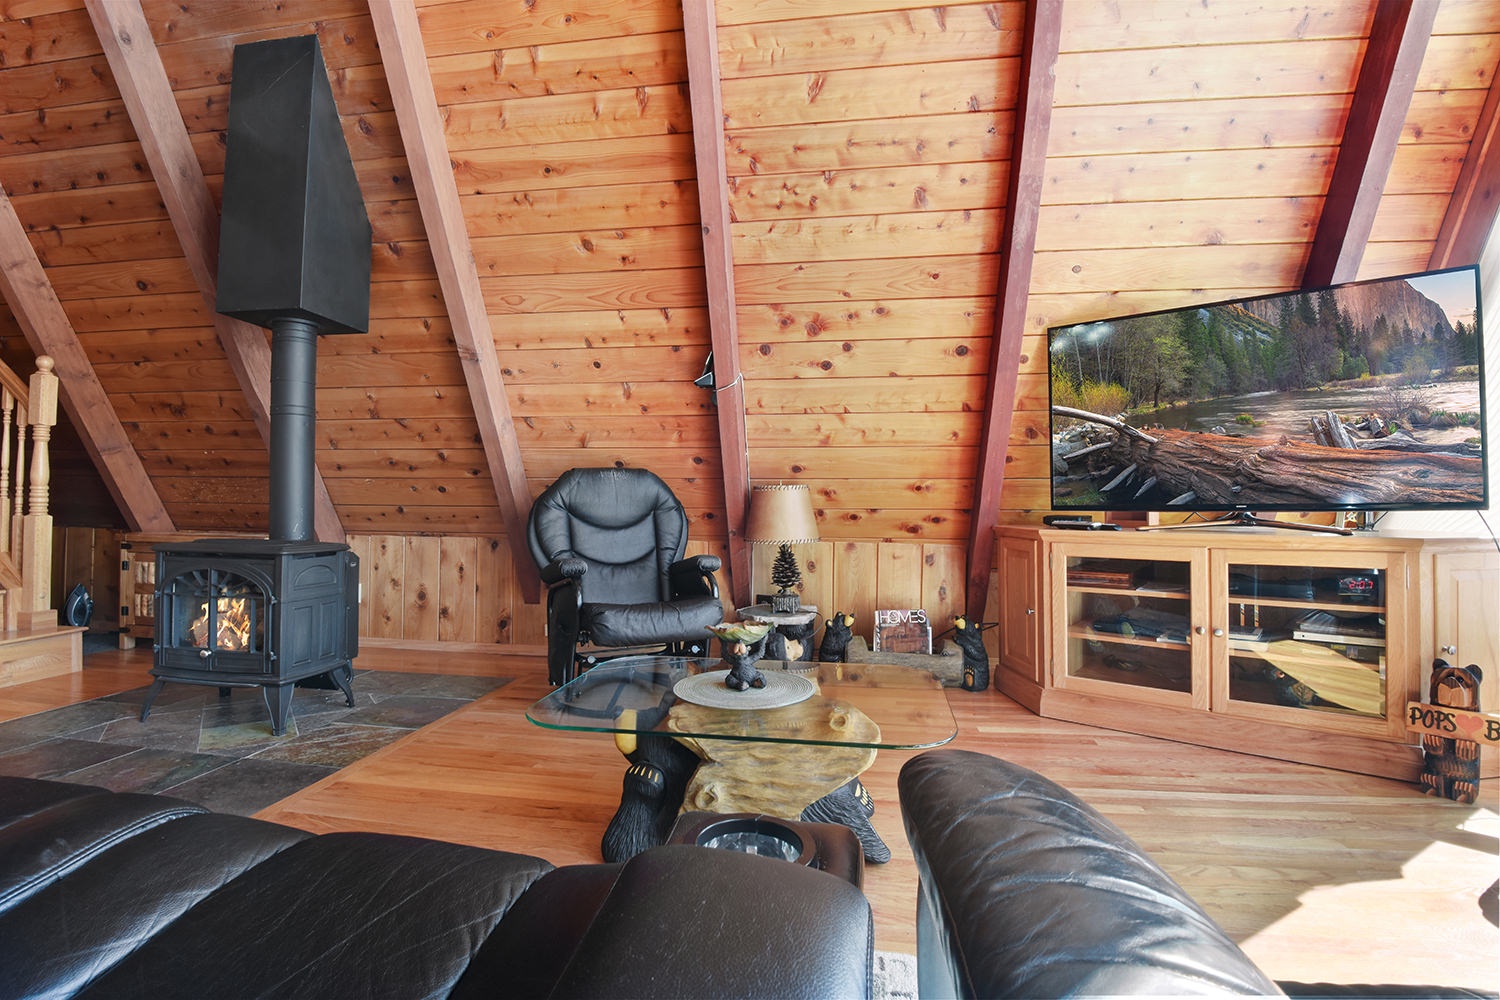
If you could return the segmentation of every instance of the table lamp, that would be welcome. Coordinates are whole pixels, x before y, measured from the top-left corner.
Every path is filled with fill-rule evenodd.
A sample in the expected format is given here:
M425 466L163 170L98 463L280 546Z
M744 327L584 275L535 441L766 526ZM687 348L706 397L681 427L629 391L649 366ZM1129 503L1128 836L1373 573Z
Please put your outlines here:
M780 547L771 571L771 580L779 589L770 602L774 613L797 613L800 609L801 572L790 546L797 543L817 542L819 535L808 486L796 484L753 486L745 534L746 540L754 544L776 544Z

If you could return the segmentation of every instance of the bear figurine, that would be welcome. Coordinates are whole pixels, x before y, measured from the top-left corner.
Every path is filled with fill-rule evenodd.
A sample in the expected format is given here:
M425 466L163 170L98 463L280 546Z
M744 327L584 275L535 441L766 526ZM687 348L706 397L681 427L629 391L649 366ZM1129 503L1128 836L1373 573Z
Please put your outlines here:
M826 663L847 662L847 649L853 635L852 630L853 615L839 612L826 621L823 636L818 649L818 661Z
M1421 738L1423 753L1423 769L1420 779L1425 794L1447 798L1461 803L1472 804L1478 797L1480 764L1479 745L1476 741L1424 734ZM1436 659L1433 664L1429 700L1432 705L1468 711L1480 711L1480 687L1482 671L1475 663L1462 668L1453 666L1443 659Z
M788 661L808 661L812 660L813 646L811 639L817 628L816 619L800 625L780 625L767 636L765 651L765 659Z
M990 667L988 653L984 647L981 632L988 626L978 622L971 622L962 615L955 615L953 628L954 640L963 653L963 678L961 686L964 690L973 691L984 690L990 684Z

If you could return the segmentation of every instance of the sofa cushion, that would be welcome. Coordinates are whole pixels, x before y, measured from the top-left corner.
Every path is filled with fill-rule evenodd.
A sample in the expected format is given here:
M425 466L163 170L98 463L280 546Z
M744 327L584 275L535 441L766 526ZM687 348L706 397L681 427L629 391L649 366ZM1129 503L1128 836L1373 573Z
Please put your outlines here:
M389 834L326 834L302 841L272 855L206 897L86 987L83 997L199 998L213 996L242 998L447 997L478 949L518 897L552 866L538 858Z
M0 914L0 997L68 995L102 973L225 884L271 855L311 836L301 831L235 816L192 813L135 833L91 854L87 862L73 866L67 876L52 880ZM106 795L95 804L103 807L110 799Z
M98 788L0 777L0 913L8 909L114 847L147 830L176 819L206 812L202 807L176 799L140 794L114 793Z
M687 845L666 845L632 857L551 995L555 1000L652 997L739 998L743 1000L788 1000L870 996L874 925L868 900L850 882L832 874L775 859Z

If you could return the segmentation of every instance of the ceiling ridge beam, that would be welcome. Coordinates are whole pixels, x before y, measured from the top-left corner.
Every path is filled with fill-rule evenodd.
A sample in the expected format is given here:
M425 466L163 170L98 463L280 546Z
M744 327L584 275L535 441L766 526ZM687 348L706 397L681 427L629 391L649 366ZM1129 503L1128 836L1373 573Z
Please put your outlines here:
M682 8L707 294L715 401L727 526L730 590L737 607L751 603L749 554L744 532L750 495L744 383L739 363L739 343L730 224L723 104L714 0L684 0Z
M115 411L49 281L7 193L0 189L0 289L35 354L52 356L62 398L71 421L115 503L133 531L158 533L175 531L175 527Z
M1039 0L1028 5L1022 41L1015 134L1011 156L1003 228L997 252L1001 258L978 470L966 550L967 579L963 606L970 617L981 621L985 610L995 543L994 535L1004 480L1030 290L1055 89L1056 67L1061 39L1062 0Z
M264 329L216 312L219 216L139 0L85 0L85 4L189 267L214 320L215 329L263 440L269 449L271 352ZM313 511L314 533L321 541L343 543L347 538L320 471L313 466Z
M532 500L479 278L448 150L416 11L410 0L370 0L370 10L408 164L478 426L499 508L507 530L516 579L527 604L540 601L540 580L526 544L526 523Z
M1435 269L1477 263L1500 212L1500 74L1493 79L1470 142L1449 206L1439 229L1429 267Z
M1315 288L1355 280L1370 236L1411 101L1436 14L1437 3L1408 0L1385 0L1378 2L1320 221L1312 242L1302 281L1303 288Z

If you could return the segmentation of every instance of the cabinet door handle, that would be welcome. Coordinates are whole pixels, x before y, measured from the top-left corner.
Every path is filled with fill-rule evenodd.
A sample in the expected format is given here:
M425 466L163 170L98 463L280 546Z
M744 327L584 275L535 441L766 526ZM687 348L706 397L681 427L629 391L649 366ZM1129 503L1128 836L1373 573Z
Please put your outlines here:
M1027 608L1025 613L1029 616L1034 616L1036 613L1035 609Z
M1196 626L1194 630L1197 635L1201 635L1205 634L1205 627L1201 626Z
M1223 628L1216 628L1212 630L1215 637L1221 637L1225 634Z
M1443 645L1441 648L1441 652L1448 655L1456 655L1456 645L1450 645Z

